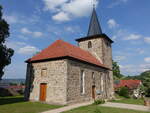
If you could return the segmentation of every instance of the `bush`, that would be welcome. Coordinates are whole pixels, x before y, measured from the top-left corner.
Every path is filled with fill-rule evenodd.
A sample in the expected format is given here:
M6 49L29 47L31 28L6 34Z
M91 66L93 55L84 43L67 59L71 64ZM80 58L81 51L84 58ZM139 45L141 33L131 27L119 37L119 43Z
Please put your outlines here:
M126 87L121 87L118 92L119 96L123 96L123 97L127 98L131 97L129 95L129 89Z
M0 88L0 97L11 96L13 96L11 92L7 89L3 88Z
M18 90L17 92L22 95L24 94L24 92L21 88L21 90Z
M104 104L106 102L103 100L95 100L93 104L95 105Z
M150 88L145 88L145 97L150 97Z

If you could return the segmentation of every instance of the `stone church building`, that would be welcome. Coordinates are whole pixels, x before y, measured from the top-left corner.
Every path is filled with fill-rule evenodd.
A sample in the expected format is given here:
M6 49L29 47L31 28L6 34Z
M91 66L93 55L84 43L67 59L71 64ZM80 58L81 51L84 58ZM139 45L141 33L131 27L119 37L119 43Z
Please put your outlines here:
M54 104L61 104L65 105L66 104L82 102L97 99L105 99L107 100L113 98L113 86L112 63L112 50L111 45L113 42L107 35L102 32L98 19L95 9L93 9L92 15L87 36L85 37L76 39L78 46L75 46L69 43L62 40L58 40L53 43L48 47L42 51L26 61L27 65L26 83L25 96L26 99L32 101L43 101L47 103Z

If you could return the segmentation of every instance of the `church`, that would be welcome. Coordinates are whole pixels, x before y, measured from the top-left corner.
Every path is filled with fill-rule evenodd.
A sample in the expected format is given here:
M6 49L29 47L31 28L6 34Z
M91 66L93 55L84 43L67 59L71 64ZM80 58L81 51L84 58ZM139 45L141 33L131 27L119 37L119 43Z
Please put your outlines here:
M27 65L26 79L25 99L32 101L40 101L45 102L51 104L59 104L63 105L76 103L100 99L108 100L113 98L113 84L112 61L112 50L111 45L113 42L107 35L103 33L96 13L96 9L93 8L92 16L90 21L89 28L87 36L80 38L76 39L78 46L75 46L69 43L62 40L57 40L49 46L31 58L26 61Z

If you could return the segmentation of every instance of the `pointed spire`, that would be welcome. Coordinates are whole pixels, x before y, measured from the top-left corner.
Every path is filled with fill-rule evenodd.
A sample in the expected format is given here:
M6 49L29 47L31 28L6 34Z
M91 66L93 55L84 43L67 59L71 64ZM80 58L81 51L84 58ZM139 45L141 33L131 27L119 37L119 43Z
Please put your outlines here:
M99 34L102 34L102 32L99 22L96 12L95 7L95 6L94 4L92 15L90 22L88 33L88 34L86 35L91 36Z

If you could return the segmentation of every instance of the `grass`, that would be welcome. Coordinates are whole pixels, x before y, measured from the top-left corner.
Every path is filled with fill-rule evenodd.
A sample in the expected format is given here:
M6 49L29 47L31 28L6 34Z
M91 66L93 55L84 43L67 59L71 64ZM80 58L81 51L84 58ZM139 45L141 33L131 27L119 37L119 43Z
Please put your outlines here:
M32 102L24 101L23 96L19 96L15 97L0 97L0 113L37 113L48 110L57 108L62 107L60 106L45 104L38 102Z
M144 105L144 100L142 99L137 99L127 98L123 98L119 100L112 100L111 102L119 103L132 104L140 105Z
M121 109L117 108L105 107L94 105L91 105L87 106L81 107L68 111L62 113L150 113L150 112L135 111L135 110Z

